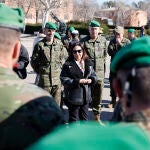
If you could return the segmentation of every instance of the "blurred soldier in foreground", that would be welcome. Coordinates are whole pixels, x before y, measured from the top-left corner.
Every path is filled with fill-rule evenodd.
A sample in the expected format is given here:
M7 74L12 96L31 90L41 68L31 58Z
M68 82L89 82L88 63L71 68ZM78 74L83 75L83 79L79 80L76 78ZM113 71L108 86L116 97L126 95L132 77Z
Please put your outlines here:
M61 70L62 64L64 63L67 53L66 55L67 52L62 43L60 40L54 37L55 32L57 28L57 27L54 23L50 22L47 22L45 26L45 30L44 32L46 36L45 38L40 41L35 45L31 59L31 65L35 72L39 75L39 79L38 86L46 90L53 96L56 101L58 105L60 105L61 95L61 84L59 78L59 77Z
M124 110L123 113L124 116L137 112L143 112L143 120L138 123L124 123L108 125L101 127L97 123L92 123L80 124L80 126L75 124L69 127L69 129L62 128L56 131L52 134L48 135L30 148L27 150L45 150L49 149L62 150L74 150L78 149L80 150L84 149L89 150L97 150L101 149L106 150L143 150L141 149L149 150L150 148L150 95L150 80L149 76L150 72L150 37L144 37L134 41L130 44L121 49L113 58L111 66L111 70L115 75L113 82L114 88L117 93Z
M40 137L53 130L54 128L63 123L63 116L61 111L53 98L49 94L49 93L33 85L24 83L22 80L17 77L16 73L13 72L13 67L17 60L19 56L21 43L20 42L20 35L24 28L24 16L22 10L19 8L10 8L0 2L0 64L0 123L0 150L19 150L23 149L40 138Z
M19 78L24 79L27 77L27 69L26 69L29 63L29 56L28 52L26 48L22 43L21 45L19 57L17 63L15 63L14 67L13 65L13 70L16 72L19 77Z
M103 36L99 35L100 23L94 20L92 20L89 24L89 30L90 36L84 37L86 38L81 39L81 41L83 44L83 46L87 53L89 57L93 62L94 66L94 69L98 78L98 82L92 87L92 95L93 101L92 105L94 114L94 118L95 120L99 120L100 118L100 114L101 108L100 104L102 99L102 94L104 83L103 84L104 76L104 68L105 58L107 54L106 49L107 49L107 45L106 40Z
M132 41L136 39L138 38L135 36L135 30L131 28L129 29L128 30L128 38L131 42Z
M122 118L125 119L122 121L126 121L127 116L132 115L135 113L142 113L142 117L143 119L137 117L137 120L130 120L132 121L139 122L139 121L144 125L147 130L150 130L149 128L150 122L149 118L150 114L150 81L149 77L150 69L150 50L149 52L150 46L150 38L148 37L144 37L134 41L129 45L125 46L121 51L117 53L111 65L111 70L115 75L115 77L113 81L113 85L116 92L119 98L123 108ZM129 118L128 121L130 121Z
M111 63L113 59L117 52L124 46L130 43L130 40L127 39L123 37L124 33L124 28L120 26L117 26L114 31L115 35L115 36L110 42L108 46L108 53L110 57L111 55ZM110 107L114 107L116 103L116 95L113 88L112 84L113 76L114 76L113 73L112 74L110 70L109 80L110 82L110 90L111 102L109 106Z

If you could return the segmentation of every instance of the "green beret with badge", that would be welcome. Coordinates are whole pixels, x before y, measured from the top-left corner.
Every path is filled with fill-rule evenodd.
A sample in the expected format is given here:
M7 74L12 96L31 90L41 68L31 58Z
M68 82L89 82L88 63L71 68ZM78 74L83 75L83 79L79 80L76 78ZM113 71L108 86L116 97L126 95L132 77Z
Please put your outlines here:
M94 27L100 27L100 23L98 21L94 20L92 20L89 24L89 26Z
M134 33L135 31L135 30L131 28L129 29L128 30L129 33Z
M112 73L117 73L118 70L123 69L130 69L134 67L138 67L150 65L150 37L146 36L133 41L133 42L125 46L119 51L117 53L114 57L110 66L110 69Z
M51 22L47 22L45 25L45 28L50 29L57 30L57 25L55 23Z
M55 32L54 37L60 40L61 40L61 37L59 33L57 32Z
M25 30L24 29L24 16L23 12L21 8L11 8L2 3L0 3L0 27L2 27L16 30L21 31Z

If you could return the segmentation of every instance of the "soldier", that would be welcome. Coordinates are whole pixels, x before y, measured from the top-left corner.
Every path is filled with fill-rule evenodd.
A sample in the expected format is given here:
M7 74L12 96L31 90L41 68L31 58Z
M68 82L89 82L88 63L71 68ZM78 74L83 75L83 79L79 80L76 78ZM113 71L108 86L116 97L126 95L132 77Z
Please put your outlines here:
M136 113L141 112L143 117L142 121L141 120L141 118L133 121L140 121L143 122L145 127L149 130L150 120L149 122L150 108L149 102L150 96L150 81L149 77L150 67L150 50L149 52L150 46L150 37L144 37L136 40L132 42L132 44L126 46L119 52L116 55L110 67L111 71L115 74L115 77L113 81L113 84L115 91L120 99L123 109L123 118L125 118L130 115L133 115L136 111Z
M108 47L108 53L110 57L111 55L111 60L112 62L113 58L120 49L124 46L130 43L131 42L127 39L123 37L124 33L124 28L120 26L117 26L114 31L115 35L115 36L112 40L111 39L109 44ZM113 75L110 71L109 79L110 83L110 90L111 102L109 106L110 107L114 107L116 103L116 95L112 86Z
M103 87L104 83L103 84L104 76L104 68L105 58L107 54L106 49L107 49L107 45L106 40L103 36L99 35L99 31L100 23L94 20L92 20L89 24L89 30L90 36L87 36L80 40L83 44L83 48L84 47L89 57L93 62L94 63L94 67L96 74L98 78L98 82L92 87L93 106L94 118L95 120L99 120L100 118L100 110L101 108L100 103L101 103Z
M57 32L55 32L54 37L60 40L61 40L61 37L59 33Z
M4 4L0 3L0 64L0 123L0 150L6 149L13 150L23 149L28 146L42 136L48 132L52 131L54 128L63 123L63 115L60 109L53 98L49 94L49 93L45 91L34 85L29 84L25 83L20 79L18 77L13 71L13 66L17 61L20 51L21 44L20 41L20 35L24 28L24 15L22 9L18 8L10 8Z
M67 30L67 35L62 38L62 41L67 50L68 52L69 50L69 43L71 42L72 38L71 32L75 30L75 28L73 27L69 27L68 32Z
M31 59L31 65L35 72L39 75L39 79L38 86L46 90L53 96L56 101L58 105L60 105L61 95L61 84L59 78L59 77L61 70L62 64L64 63L67 53L61 41L58 39L54 37L55 32L57 28L55 24L51 22L47 22L45 26L45 33L46 37L40 41L35 45Z
M136 39L138 38L135 36L135 30L131 28L129 29L128 30L128 38L131 42L132 41Z

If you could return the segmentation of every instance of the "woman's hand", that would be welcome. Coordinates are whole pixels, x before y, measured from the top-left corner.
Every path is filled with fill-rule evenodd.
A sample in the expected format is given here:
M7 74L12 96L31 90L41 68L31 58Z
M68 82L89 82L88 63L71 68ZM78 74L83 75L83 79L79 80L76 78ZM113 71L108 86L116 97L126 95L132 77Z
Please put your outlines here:
M91 84L92 80L90 79L80 79L79 83L84 84Z

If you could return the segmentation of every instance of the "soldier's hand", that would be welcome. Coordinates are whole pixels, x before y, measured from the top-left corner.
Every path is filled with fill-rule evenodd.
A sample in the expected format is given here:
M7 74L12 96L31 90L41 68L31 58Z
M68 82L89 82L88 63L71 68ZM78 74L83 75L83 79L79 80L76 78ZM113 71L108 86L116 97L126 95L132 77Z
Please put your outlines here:
M99 121L100 119L100 115L94 115L94 119L95 121Z

